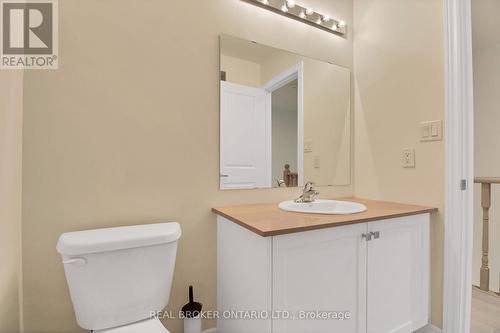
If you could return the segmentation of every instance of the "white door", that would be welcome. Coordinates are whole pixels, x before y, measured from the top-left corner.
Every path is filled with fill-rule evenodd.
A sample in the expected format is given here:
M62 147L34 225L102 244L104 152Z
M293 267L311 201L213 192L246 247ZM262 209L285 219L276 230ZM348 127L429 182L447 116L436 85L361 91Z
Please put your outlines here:
M221 86L220 153L220 189L236 189L270 187L270 166L267 161L270 147L268 135L266 129L266 90L240 85L222 81Z
M367 297L367 333L410 333L426 325L428 321L429 297L429 218L427 213L410 217L400 218L368 223L369 232L379 232L379 236L368 242Z
M366 256L367 242L362 239L362 234L366 232L367 225L363 223L354 225L298 233L273 237L274 272L273 277L273 310L286 311L296 318L273 320L273 333L366 333ZM350 319L339 320L334 318L349 313ZM310 316L329 316L333 319L318 319ZM304 319L307 314L311 320Z

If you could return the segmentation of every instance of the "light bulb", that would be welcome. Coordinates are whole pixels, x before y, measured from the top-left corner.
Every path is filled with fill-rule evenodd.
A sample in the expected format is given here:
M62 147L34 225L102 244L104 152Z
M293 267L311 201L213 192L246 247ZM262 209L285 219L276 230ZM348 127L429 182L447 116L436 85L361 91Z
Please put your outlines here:
M346 26L346 22L344 21L340 21L338 24L338 26L342 28Z
M306 15L304 11L302 10L299 15L300 18L305 19Z
M268 5L268 0L261 0L261 3L265 5Z
M338 27L338 25L334 23L331 29L334 31L337 31Z
M318 18L316 22L316 23L321 25L323 22L321 18Z
M295 1L293 0L287 0L286 3L289 9L290 8L294 8L295 6Z
M314 12L315 11L311 8L307 8L306 11L306 15L312 15Z
M326 15L324 15L322 19L324 23L325 22L326 23L330 21L331 20L330 16Z
M288 8L286 4L283 4L281 8L281 11L284 12L288 12Z

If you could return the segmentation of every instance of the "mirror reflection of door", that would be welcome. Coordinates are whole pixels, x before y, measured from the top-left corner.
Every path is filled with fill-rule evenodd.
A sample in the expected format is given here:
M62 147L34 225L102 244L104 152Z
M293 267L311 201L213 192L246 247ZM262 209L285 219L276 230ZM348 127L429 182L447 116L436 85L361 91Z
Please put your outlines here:
M269 163L267 153L269 144L267 139L266 98L267 93L264 89L251 87L227 82L221 82L221 112L220 119L221 123L220 166L220 189L242 189L270 187L269 173L267 171Z
M220 42L220 189L241 189L302 186L306 181L312 181L318 186L349 185L351 166L350 161L351 143L350 70L333 64L227 35L222 35Z
M220 185L221 189L238 189L280 187L296 187L302 184L302 180L299 176L299 172L302 168L301 151L301 132L302 126L299 126L299 104L301 91L299 92L300 69L302 64L297 65L277 75L260 87L256 87L224 81L221 82L221 133Z

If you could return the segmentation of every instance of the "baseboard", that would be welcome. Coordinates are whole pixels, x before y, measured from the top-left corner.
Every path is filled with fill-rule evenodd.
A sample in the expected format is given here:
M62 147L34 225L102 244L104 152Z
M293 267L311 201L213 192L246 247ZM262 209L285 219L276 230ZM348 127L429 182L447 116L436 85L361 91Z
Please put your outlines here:
M428 325L422 328L415 332L416 333L442 333L442 330L431 324L428 324Z
M210 328L212 329L205 330L201 333L216 333L216 328Z
M428 325L415 332L416 333L442 333L442 330L431 324ZM213 329L209 329L202 332L204 333L216 333L216 328L211 328Z

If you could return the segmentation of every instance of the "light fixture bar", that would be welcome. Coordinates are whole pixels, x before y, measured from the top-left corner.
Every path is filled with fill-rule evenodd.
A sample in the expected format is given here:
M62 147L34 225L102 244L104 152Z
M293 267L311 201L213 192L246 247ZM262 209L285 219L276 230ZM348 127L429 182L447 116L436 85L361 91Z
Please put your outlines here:
M295 0L240 0L249 3L299 21L323 30L337 35L344 36L347 32L346 22L334 19L327 15L316 12L311 8L303 7L300 5L295 3Z

